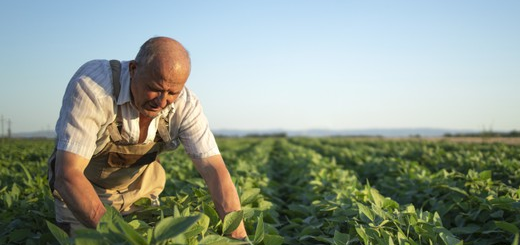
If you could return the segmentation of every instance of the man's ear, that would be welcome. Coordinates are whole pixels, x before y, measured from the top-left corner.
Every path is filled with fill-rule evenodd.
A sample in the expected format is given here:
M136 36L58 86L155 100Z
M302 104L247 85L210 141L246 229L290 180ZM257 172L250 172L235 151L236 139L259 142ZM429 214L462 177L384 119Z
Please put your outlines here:
M129 62L129 71L131 79L133 76L134 78L135 71L137 67L137 64L135 60L133 60Z

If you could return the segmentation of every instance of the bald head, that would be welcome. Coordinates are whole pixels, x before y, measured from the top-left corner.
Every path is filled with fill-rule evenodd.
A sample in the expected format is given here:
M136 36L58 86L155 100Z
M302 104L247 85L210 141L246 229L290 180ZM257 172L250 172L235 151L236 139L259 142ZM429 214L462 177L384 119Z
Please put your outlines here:
M146 41L141 47L135 59L136 63L141 66L154 67L156 69L160 67L172 69L171 71L177 73L185 73L189 74L191 67L191 63L189 54L185 48L177 41L171 38L165 37L154 37Z

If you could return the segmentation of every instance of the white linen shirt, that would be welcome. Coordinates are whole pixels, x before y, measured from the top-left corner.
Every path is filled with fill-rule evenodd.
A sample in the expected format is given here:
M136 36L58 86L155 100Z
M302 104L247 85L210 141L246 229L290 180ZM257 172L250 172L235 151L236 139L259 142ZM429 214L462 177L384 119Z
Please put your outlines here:
M139 113L131 101L130 86L129 61L121 62L121 74L120 78L121 88L119 96L116 101L113 94L112 72L108 60L92 60L81 66L71 79L66 89L56 127L57 141L57 149L77 154L88 159L103 149L109 139L104 133L107 128L116 118L117 106L120 105L123 122L121 135L125 144L137 144L139 137ZM169 105L155 118L151 121L144 144L153 141L156 135L160 116L168 117L171 141L166 143L166 150L172 150L177 148L180 141L184 146L186 153L193 158L203 158L216 155L220 153L199 100L188 88L184 87L174 103Z

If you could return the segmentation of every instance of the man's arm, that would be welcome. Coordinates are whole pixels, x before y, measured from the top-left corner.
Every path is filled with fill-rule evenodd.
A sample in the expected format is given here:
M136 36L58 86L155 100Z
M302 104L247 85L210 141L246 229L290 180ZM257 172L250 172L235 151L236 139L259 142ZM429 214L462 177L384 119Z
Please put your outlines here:
M228 170L221 155L215 155L210 157L199 159L192 159L196 168L204 179L207 185L220 218L223 219L225 215L231 212L240 210L241 208L239 197ZM248 236L242 221L237 229L231 233L231 237L238 239L242 239Z
M95 228L102 216L106 211L92 185L84 175L84 171L90 160L73 153L58 150L56 155L55 178L55 188L74 215L81 223L90 228Z

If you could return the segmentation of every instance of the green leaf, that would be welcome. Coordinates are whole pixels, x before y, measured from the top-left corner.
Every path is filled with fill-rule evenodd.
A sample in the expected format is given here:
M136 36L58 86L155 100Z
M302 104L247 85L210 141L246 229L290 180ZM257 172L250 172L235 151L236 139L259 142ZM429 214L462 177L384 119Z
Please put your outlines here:
M114 242L108 239L102 234L95 230L91 229L82 229L75 232L74 244L77 245L107 245L114 244Z
M131 205L134 205L132 206L143 207L150 207L151 205L151 199L149 198L144 197L139 199Z
M318 235L322 232L321 231L320 229L313 226L307 226L301 230L299 234L300 238L298 239L302 239L303 236L313 236Z
M173 217L181 217L181 214L177 205L174 205L173 212Z
M19 163L18 162L18 166L20 166L24 172L26 180L27 180L29 185L32 184L33 180L33 176L29 171L23 164Z
M492 178L492 174L491 170L486 170L479 173L479 179L483 180L487 180Z
M190 216L188 217L168 217L158 222L153 231L153 235L152 244L157 243L163 242L173 238L181 234L192 226L201 216Z
M115 223L115 225L119 230L125 236L126 240L132 244L140 244L144 245L148 243L147 242L144 237L137 233L137 231L133 229L130 225L123 221L121 222Z
M398 244L401 245L417 245L419 244L411 239L411 238L404 234L402 230L400 229L398 229L398 236L397 234Z
M246 244L250 244L250 242L246 241L241 241L225 237L217 235L210 235L203 238L203 239L199 241L199 245L229 245L227 244L233 245Z
M503 210L499 210L490 214L490 217L497 219L502 218L504 214L504 211Z
M464 227L456 227L451 229L450 231L455 234L472 234L479 230L480 228L480 226L475 224L470 224Z
M495 225L500 228L504 230L513 234L519 233L519 230L517 226L511 223L503 221L495 221Z
M520 235L519 233L516 233L513 241L512 245L519 245L519 241Z
M152 244L153 234L154 231L151 227L149 230L148 228L147 235L147 242L148 244Z
M365 244L369 244L369 238L366 232L364 227L362 226L356 226L355 229L357 233L363 240Z
M204 235L207 231L209 227L210 221L210 219L207 215L202 213L201 216L201 217L197 222L198 226L199 225L203 228L201 232Z
M255 211L260 211L256 208L244 207L242 209L244 212L244 219L246 220L252 218L254 215L255 217Z
M197 222L188 229L184 232L183 233L186 239L190 239L195 237L200 234L203 234L204 227L202 226Z
M433 215L433 221L436 226L443 226L442 224L442 220L438 212L435 212Z
M376 206L381 208L383 207L384 199L385 199L376 189L372 188L370 188L370 197L371 197L373 202Z
M93 236L89 237L79 237L74 240L74 244L77 245L110 245L110 243L105 240L102 239L102 235L98 233L98 237Z
M47 226L53 235L61 245L66 245L71 244L69 240L69 237L67 233L57 226L50 222L46 220L46 222Z
M390 245L394 245L393 236L394 236L393 233L392 233L388 231L383 230L382 229L381 234L383 238L384 244Z
M241 204L244 206L253 202L259 194L260 193L260 189L258 188L252 188L243 192L241 196L240 195Z
M210 224L213 225L217 225L220 220L220 219L216 211L213 207L210 206L205 203L203 203L202 206L204 214L206 214L210 219Z
M335 245L342 245L347 244L350 240L350 235L348 234L342 233L336 230L334 233L334 237L333 237Z
M455 245L460 244L461 241L454 236L450 231L443 227L435 227L434 229L439 235L442 241L447 245Z
M190 211L189 207L187 207L181 212L181 216L184 217L186 217L190 215Z
M12 231L9 235L9 237L10 241L18 243L19 242L21 242L27 240L27 238L31 236L32 234L30 230L25 228L23 229L16 229Z
M229 213L224 217L222 230L223 234L229 234L235 230L240 224L243 219L243 212L244 211L240 210L238 211L234 211Z
M328 237L329 236L322 235L324 236L312 236L311 238L317 241L321 242L325 244L334 244L334 243L333 239Z
M125 222L121 216L121 214L113 207L109 205L105 205L106 212L104 214L101 218L96 228L96 230L103 234L107 234L111 231L116 231L118 230L115 225L116 223Z
M133 244L147 244L146 240L139 234L124 220L119 212L113 207L109 205L105 205L106 210L105 214L101 217L100 221L97 226L95 231L97 231L108 243L112 244L125 242L129 242ZM89 233L85 233L90 235L85 237L86 241L90 241L89 238L93 234Z
M383 220L382 222L377 225L377 227L382 227L388 223L392 221L388 220Z
M503 196L499 196L501 197L494 198L488 201L493 205L491 206L501 209L512 210L510 209L515 209L518 207L514 207L515 203L517 203L516 200L513 199L509 197Z
M254 237L253 242L255 244L257 244L261 242L264 238L264 226L263 217L263 213L259 213L261 214L258 217L258 222L256 228Z
M439 186L439 187L448 189L452 191L457 192L465 196L469 197L468 193L464 190L460 188L451 186L444 184L440 185Z
M280 245L284 242L284 238L281 236L277 235L265 234L264 236L263 243L267 245Z
M20 194L20 189L19 189L17 184L15 183L14 183L11 189L11 195L12 195L16 198L14 199L18 199L18 197Z
M12 204L12 198L10 193L5 193L4 196L4 198L3 198L6 204L7 208L11 208Z
M145 230L151 227L145 222L141 220L133 220L127 223L135 230Z
M395 209L399 208L399 204L395 201L389 198L385 198L383 201L383 208L390 208Z
M364 214L365 216L369 218L369 220L373 222L375 218L374 215L371 210L367 207L360 203L357 203L357 204L360 214Z

